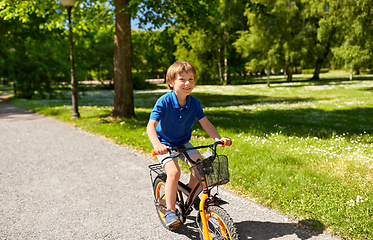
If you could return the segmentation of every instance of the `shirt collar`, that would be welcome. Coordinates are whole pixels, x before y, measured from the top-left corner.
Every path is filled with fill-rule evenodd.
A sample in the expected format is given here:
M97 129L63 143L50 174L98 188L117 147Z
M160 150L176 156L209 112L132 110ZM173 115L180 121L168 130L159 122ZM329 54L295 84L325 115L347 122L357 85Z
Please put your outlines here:
M172 103L174 108L179 108L177 109L184 108L189 108L191 103L191 97L189 94L187 97L187 102L185 106L183 107L180 105L174 92L173 90L171 93L171 95Z

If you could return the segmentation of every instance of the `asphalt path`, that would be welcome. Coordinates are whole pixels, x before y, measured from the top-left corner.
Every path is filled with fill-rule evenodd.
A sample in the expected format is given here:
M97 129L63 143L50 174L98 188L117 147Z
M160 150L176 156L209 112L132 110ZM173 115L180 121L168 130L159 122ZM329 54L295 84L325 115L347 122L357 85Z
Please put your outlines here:
M29 112L9 104L0 102L0 240L27 239L158 239L199 239L195 216L195 212L188 218L185 225L173 232L166 230L160 223L153 202L148 167L154 161L133 150L116 144L104 138L90 134L72 126L38 114ZM306 225L240 196L224 190L220 190L220 197L230 203L224 206L234 220L241 239L267 240L272 239L310 239L314 240L339 239L324 232L312 231Z

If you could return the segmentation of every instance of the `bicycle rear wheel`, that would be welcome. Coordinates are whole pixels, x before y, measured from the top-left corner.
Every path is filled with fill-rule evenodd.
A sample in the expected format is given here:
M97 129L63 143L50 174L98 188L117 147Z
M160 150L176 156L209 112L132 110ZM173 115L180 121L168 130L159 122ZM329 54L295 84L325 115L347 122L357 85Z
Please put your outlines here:
M235 227L233 221L227 212L222 208L218 206L208 206L206 212L206 217L208 224L209 231L213 240L238 240L239 236ZM201 239L204 239L203 235L202 224L201 216L198 214L197 222L200 229L200 235Z

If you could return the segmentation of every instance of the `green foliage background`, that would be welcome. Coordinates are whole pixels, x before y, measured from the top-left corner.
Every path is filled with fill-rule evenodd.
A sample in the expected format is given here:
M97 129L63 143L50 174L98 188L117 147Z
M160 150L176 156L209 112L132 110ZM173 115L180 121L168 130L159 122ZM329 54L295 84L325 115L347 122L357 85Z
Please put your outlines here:
M292 81L292 75L296 68L316 69L313 78L318 79L321 67L359 72L363 70L372 68L372 16L371 12L372 4L369 0L349 1L328 0L321 2L304 0L290 1L280 0L272 1L260 0L230 1L214 0L206 2L200 1L184 3L179 0L169 0L161 2L132 0L124 11L129 11L133 18L139 18L141 24L151 23L156 27L165 26L164 30L157 31L139 30L132 32L133 72L146 78L162 78L170 65L176 60L189 60L198 68L198 84L231 84L239 78L246 81L249 75L260 73L284 73L288 81ZM58 2L1 0L0 5L0 64L0 78L9 78L13 84L17 80L19 96L27 98L51 98L56 84L69 82L68 30L66 20L66 11ZM114 22L113 2L100 0L92 1L81 0L73 9L73 27L75 47L76 77L79 81L90 80L113 80Z

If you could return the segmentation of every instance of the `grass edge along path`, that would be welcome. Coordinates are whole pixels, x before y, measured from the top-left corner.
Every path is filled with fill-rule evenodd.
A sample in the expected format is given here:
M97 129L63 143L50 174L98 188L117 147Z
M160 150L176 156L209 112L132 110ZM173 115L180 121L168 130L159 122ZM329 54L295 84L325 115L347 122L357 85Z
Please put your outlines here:
M312 85L313 83L281 85L268 89L261 85L225 86L206 86L196 87L195 94L205 107L206 114L218 129L222 136L230 136L233 140L233 147L223 148L218 152L229 157L231 181L226 187L261 204L279 211L291 217L310 223L313 227L328 231L345 239L373 239L373 199L372 188L373 170L372 137L373 133L371 120L373 105L372 100L372 90L369 86L370 81L362 81L360 85L341 82L324 86ZM152 149L144 129L152 106L137 104L136 113L138 119L114 119L109 117L111 106L80 106L81 119L70 119L72 111L70 106L61 104L57 101L35 101L13 100L16 105L54 118L66 122L84 130L110 139L119 144L123 144L148 154ZM155 100L162 92L152 91L136 92L135 97L143 102L154 104ZM192 142L197 145L211 142L200 128L199 124L195 124ZM224 98L230 100L221 103ZM152 99L147 99L154 94Z

